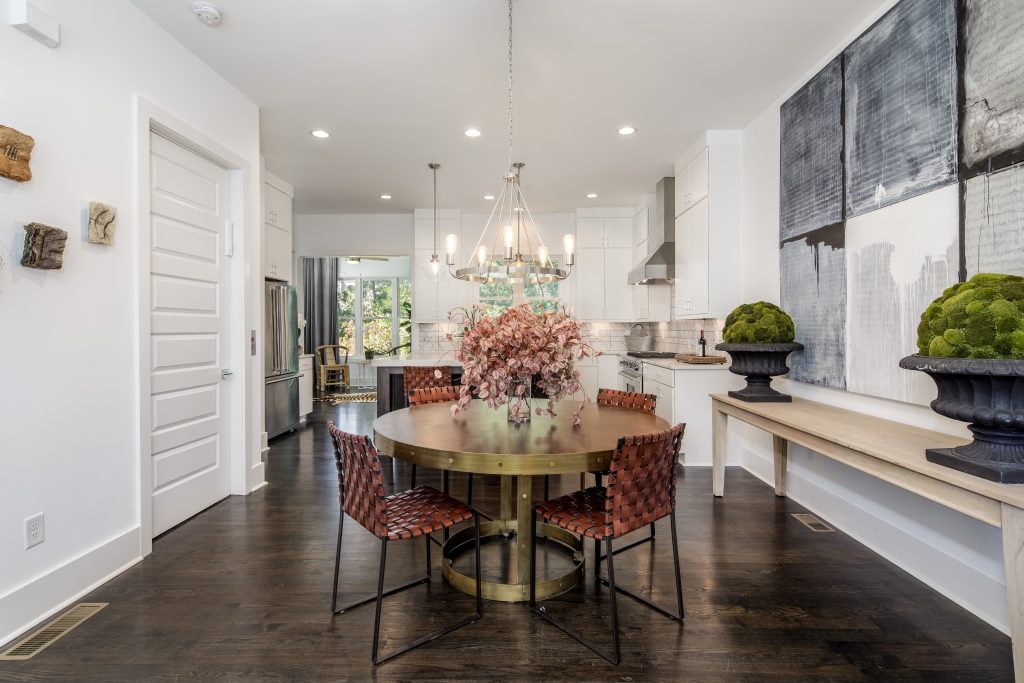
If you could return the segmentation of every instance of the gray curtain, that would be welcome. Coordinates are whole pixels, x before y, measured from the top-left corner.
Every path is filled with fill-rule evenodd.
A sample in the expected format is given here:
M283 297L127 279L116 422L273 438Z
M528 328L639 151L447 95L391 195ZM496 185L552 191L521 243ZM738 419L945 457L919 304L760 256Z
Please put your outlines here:
M317 346L338 344L338 258L303 258L304 313L306 320L306 325L304 339L307 352L315 353ZM319 374L319 357L315 358L315 375Z

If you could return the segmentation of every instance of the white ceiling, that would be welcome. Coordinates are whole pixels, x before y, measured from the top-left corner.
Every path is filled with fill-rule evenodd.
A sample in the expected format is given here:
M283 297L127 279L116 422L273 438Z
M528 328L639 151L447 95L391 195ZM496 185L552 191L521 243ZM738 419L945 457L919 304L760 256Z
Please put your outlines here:
M482 195L498 193L506 167L506 2L494 0L215 0L225 13L223 26L211 30L191 15L191 0L132 0L142 10L257 103L261 109L262 144L268 169L296 185L296 211L306 213L397 211L431 206L430 161L438 161L441 205L479 211L489 207ZM888 0L515 0L515 158L526 162L522 184L532 211L563 210L586 205L631 205L662 176L702 129L742 127L840 42L848 33ZM308 135L311 128L327 128L333 136L324 142ZM638 134L624 138L615 131L625 123L638 127ZM474 140L462 135L471 126L484 132Z

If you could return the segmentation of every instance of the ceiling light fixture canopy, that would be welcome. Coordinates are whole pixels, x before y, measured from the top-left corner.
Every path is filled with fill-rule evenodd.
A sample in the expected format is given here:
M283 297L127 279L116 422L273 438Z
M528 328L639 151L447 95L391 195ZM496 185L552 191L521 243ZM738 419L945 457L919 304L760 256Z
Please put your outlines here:
M513 161L513 0L508 0L508 63L507 96L508 122L508 169L491 213L463 268L456 268L457 235L453 234L446 235L446 261L451 275L457 279L477 283L505 282L522 284L528 282L542 283L563 280L568 277L574 264L574 236L568 233L563 240L563 258L561 264L553 260L532 217L521 188L520 177L525 163Z

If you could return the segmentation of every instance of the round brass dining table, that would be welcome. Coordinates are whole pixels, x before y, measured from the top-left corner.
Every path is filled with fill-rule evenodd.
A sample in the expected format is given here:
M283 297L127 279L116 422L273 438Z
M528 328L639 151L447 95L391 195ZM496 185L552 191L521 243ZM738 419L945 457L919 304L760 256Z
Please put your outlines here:
M572 414L580 405L576 400L557 403L555 417L534 415L528 424L509 423L506 408L489 409L483 401L473 400L466 410L453 417L450 403L427 404L394 411L375 419L375 443L380 451L427 468L481 474L501 475L500 518L481 523L481 534L485 537L502 536L516 539L516 570L511 583L483 581L483 598L514 603L528 600L531 542L532 481L534 476L605 471L621 436L665 431L671 426L661 417L619 407L589 404L583 409L581 426L572 427ZM537 582L537 599L551 597L572 588L582 578L584 567L582 539L554 525L539 523L535 533L571 555L574 566L569 572ZM466 593L475 594L475 578L461 573L454 566L454 558L474 543L472 526L453 533L443 544L442 573L451 584Z

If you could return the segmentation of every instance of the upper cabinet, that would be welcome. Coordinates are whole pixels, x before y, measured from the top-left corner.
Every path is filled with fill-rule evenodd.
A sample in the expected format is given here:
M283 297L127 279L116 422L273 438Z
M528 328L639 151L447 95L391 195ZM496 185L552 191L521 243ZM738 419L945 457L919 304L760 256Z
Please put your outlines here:
M293 223L292 206L294 191L291 185L269 173L265 173L263 200L264 204L263 257L264 277L289 282L293 281L292 265L293 261Z
M628 273L640 258L646 257L648 232L646 206L639 211L631 208L614 208L578 209L576 217L576 263L571 278L575 280L576 300L575 312L583 321L625 321L669 319L668 287L663 285L664 295L651 297L653 287L628 285Z
M709 148L704 146L694 156L683 161L682 168L677 171L675 186L675 213L677 217L703 199L708 196L709 170Z
M675 284L675 318L723 318L741 302L741 273L737 252L741 234L742 137L740 131L708 131L694 149L676 164L676 211L675 232L676 275Z
M412 266L413 320L417 322L447 322L449 311L465 303L463 299L465 292L471 285L456 280L449 275L446 263L445 241L448 234L455 234L459 241L459 265L462 265L462 251L467 248L462 239L461 211L449 209L439 210L435 244L434 214L432 209L417 209L414 213L414 253ZM430 255L437 253L441 265L437 278L433 277L429 269Z

